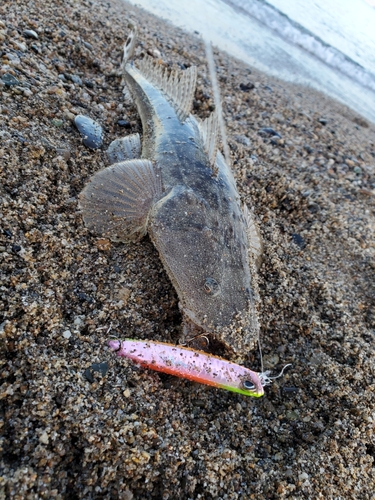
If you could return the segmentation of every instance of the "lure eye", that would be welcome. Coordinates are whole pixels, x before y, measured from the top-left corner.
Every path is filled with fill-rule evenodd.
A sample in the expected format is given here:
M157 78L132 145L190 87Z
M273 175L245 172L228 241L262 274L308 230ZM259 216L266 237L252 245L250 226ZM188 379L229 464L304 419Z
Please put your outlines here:
M215 279L208 277L210 278L206 278L204 285L204 289L207 294L207 295L214 296L218 294L220 290L220 286L219 285Z
M253 381L245 380L244 379L243 384L244 389L249 390L253 390L255 389L255 385L251 382Z

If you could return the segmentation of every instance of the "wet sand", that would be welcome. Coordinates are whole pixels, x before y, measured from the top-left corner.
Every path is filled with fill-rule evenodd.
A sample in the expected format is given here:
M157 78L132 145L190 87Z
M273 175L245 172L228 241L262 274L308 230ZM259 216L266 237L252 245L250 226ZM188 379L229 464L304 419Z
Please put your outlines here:
M258 278L261 337L266 367L276 373L288 362L293 366L267 389L264 398L256 400L138 368L131 361L116 359L105 344L110 336L178 342L181 326L177 296L148 237L136 244L114 244L87 231L77 208L77 196L91 175L108 164L104 152L114 138L143 130L135 107L125 99L117 72L129 22L139 25L138 55L147 52L165 65L198 66L198 83L193 112L204 119L214 107L202 42L130 5L119 3L49 0L26 2L6 1L0 5L1 82L0 87L0 181L1 231L0 236L1 432L0 499L82 499L95 498L144 499L375 498L375 438L374 353L375 301L374 278L375 126L340 104L312 90L290 85L267 76L222 53L215 53L235 176L242 199L253 209L264 241L264 255ZM80 113L99 121L104 130L104 146L96 151L86 148L71 120ZM247 352L246 366L260 370L259 353Z

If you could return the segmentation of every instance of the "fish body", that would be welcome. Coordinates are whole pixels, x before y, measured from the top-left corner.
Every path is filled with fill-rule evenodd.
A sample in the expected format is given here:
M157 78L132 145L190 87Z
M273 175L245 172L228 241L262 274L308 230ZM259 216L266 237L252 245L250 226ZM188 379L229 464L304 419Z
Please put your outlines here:
M254 345L258 333L253 301L252 277L256 256L248 250L259 245L256 234L248 230L254 226L248 211L243 211L232 172L217 148L217 118L213 115L201 123L189 113L196 85L196 67L166 74L157 63L146 57L136 66L125 61L123 68L123 78L140 114L143 128L142 147L138 133L115 141L109 146L108 155L112 165L94 175L80 196L80 205L86 225L91 229L118 241L136 240L148 233L177 292L184 321L183 340L189 342L203 334L221 345L232 355L240 358ZM127 43L125 51L131 52L134 39Z
M127 357L144 367L208 385L249 396L260 397L265 393L258 373L224 359L188 348L178 347L171 344L157 342L127 339L123 341L114 340L109 342L110 348L116 351L118 356Z

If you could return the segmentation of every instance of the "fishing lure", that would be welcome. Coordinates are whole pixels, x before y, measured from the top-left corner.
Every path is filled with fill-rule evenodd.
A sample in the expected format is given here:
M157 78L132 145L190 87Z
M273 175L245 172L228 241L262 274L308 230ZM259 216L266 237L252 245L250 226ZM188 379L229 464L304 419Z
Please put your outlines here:
M188 348L176 346L172 344L158 342L127 339L123 341L117 340L109 341L108 345L120 356L129 358L147 368L170 374L193 381L253 397L261 397L264 393L263 385L268 382L268 377L264 374L259 374L243 366L233 363L221 358Z

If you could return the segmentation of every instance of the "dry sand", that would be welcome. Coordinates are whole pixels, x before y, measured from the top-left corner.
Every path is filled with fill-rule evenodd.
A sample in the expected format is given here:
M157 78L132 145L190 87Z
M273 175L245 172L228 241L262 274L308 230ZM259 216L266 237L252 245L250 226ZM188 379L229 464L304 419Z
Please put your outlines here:
M219 52L216 58L232 157L240 195L254 210L266 248L259 275L261 336L267 367L277 372L287 362L294 366L271 386L261 400L255 400L138 368L129 361L116 359L106 346L109 335L177 342L181 323L176 294L149 239L136 244L114 244L88 233L77 210L77 196L91 174L106 165L104 150L115 137L141 131L141 124L134 106L125 101L117 72L129 20L139 26L139 53L146 51L166 64L197 65L199 78L193 112L204 118L214 105L201 41L129 5L69 0L2 1L0 8L1 73L15 76L20 84L0 87L1 315L1 381L2 451L0 497L15 499L149 499L283 499L375 499L374 271L375 127L345 107L313 91L289 85L262 74ZM94 151L86 148L71 121L75 114L86 114L104 126L104 148ZM260 369L257 351L248 353L247 366ZM263 127L272 127L282 139L259 134Z

